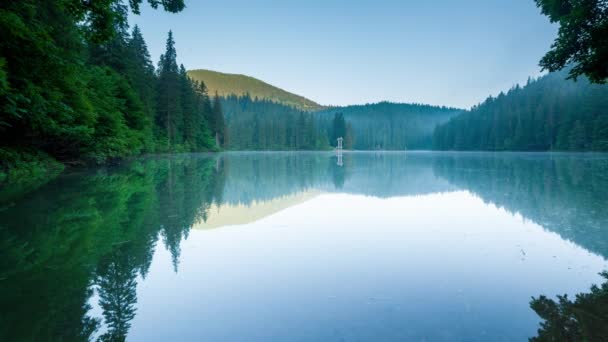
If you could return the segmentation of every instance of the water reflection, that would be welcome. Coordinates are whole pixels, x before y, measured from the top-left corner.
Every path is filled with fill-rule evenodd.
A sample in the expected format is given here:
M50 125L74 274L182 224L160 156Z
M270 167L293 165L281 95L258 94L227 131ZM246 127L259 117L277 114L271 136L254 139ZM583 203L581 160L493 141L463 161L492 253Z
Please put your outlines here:
M340 166L332 153L231 153L220 155L194 155L138 160L119 167L66 175L34 192L0 205L0 340L125 340L140 315L137 284L148 281L152 288L160 281L147 279L152 265L166 250L173 274L189 275L188 269L182 272L180 261L202 269L206 260L182 257L182 247L200 252L201 239L187 239L192 229L245 226L260 239L272 221L280 228L285 222L308 221L308 230L335 234L305 246L321 246L325 243L337 244L334 252L351 253L353 246L371 248L359 256L362 262L394 267L375 282L380 285L403 281L396 274L425 275L426 279L410 279L400 287L414 294L445 299L444 306L434 300L421 303L414 297L393 292L392 303L376 314L384 318L386 326L369 328L384 331L394 330L386 339L429 337L404 329L397 306L409 302L426 321L416 322L429 333L439 324L454 335L434 335L435 340L474 335L466 326L474 326L490 335L475 335L481 340L503 330L491 326L503 324L497 319L488 320L487 326L460 321L449 314L439 321L431 319L439 311L458 311L447 302L461 300L471 313L471 300L463 289L471 280L500 270L524 276L518 269L534 271L508 262L515 257L500 258L495 245L484 245L494 237L517 239L519 258L528 258L530 264L578 267L601 263L608 257L608 195L608 156L597 155L377 153L344 153ZM536 295L532 307L546 322L538 337L540 341L558 326L564 326L584 307L596 307L605 300L605 288L577 298L575 303L555 302L540 296L554 287L537 288L532 273L518 282L530 282L527 295L517 293L523 302ZM475 197L523 217L534 226L516 222L492 208L487 224L472 227L458 226L458 217L453 217L459 202L472 204L461 211L477 216L482 209ZM369 236L356 235L362 219L364 230L379 225L378 234L397 239L408 255L391 255L404 263L395 265L381 250L394 251L402 247L388 240L369 241ZM400 259L405 256L419 258L438 271L447 264L453 266L452 285L432 273L419 271L420 264ZM585 249L563 246L543 235L536 240L520 237L539 226ZM452 261L440 259L430 263L429 253L446 243L442 249L457 253ZM481 249L505 264L477 269ZM578 329L584 333L594 333L607 316L592 308L592 328ZM227 250L206 245L207 257L218 259ZM346 298L338 298L333 307L361 310ZM329 207L338 208L333 226L321 213ZM379 298L398 286L375 287ZM279 277L286 269L267 273L256 267L258 274ZM533 250L545 251L549 246L565 254L552 256L553 250L534 255ZM291 260L281 246L274 246L293 262L306 256L294 254ZM567 253L581 262L542 259L561 258ZM486 303L476 304L491 313L491 295ZM341 270L351 270L354 265L346 263L335 266ZM436 214L453 220L427 221ZM478 272L466 273L460 264L467 264ZM406 209L419 214L412 216L396 214ZM364 326L352 329L365 339ZM297 321L280 323L297 330ZM318 254L328 257L333 251L329 247ZM320 288L328 285L301 278ZM247 306L244 300L224 305ZM310 277L320 276L319 269L309 271ZM532 310L526 320L536 325ZM224 256L223 267L229 268L229 256ZM314 315L315 307L300 308ZM437 288L435 294L421 290L425 288ZM510 318L496 309L496 317ZM357 245L364 239L373 245ZM428 286L433 279L439 287ZM471 321L483 319L472 314ZM427 246L416 254L417 246Z

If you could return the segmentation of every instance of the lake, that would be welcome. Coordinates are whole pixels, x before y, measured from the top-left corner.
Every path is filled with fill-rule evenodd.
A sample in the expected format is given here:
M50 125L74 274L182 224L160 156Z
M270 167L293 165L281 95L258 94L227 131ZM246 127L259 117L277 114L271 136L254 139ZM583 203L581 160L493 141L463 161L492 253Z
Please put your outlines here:
M533 297L540 312L548 300L567 293L570 300L607 280L599 274L608 268L608 154L357 152L336 155L332 152L255 152L145 157L116 166L67 172L34 192L4 200L0 205L0 341L97 340L170 341L525 341L539 334L543 320L531 306ZM586 329L606 329L608 322L591 314ZM593 297L576 312L595 311Z

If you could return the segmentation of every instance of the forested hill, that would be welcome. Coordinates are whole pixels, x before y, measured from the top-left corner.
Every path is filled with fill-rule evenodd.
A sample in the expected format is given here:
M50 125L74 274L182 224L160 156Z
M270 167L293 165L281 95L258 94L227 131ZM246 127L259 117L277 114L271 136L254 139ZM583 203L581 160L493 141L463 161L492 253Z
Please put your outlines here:
M215 94L216 90L220 96L225 97L233 94L239 96L248 94L253 98L264 99L294 107L301 110L310 111L322 110L322 106L304 97L291 93L252 77L244 75L223 73L207 70L192 70L188 72L189 77L196 81L204 82L208 89L210 94Z
M352 140L352 148L359 150L379 150L430 149L432 145L432 136L434 128L464 111L460 109L417 104L410 104L382 102L374 104L358 105L343 107L336 107L317 112L318 120L327 122L332 120L338 112L342 114L349 128L346 133L353 136L347 138Z
M326 129L319 126L312 113L269 100L252 98L248 95L239 96L230 95L222 98L222 106L226 124L225 147L232 150L321 150L330 148Z
M204 86L189 79L184 66L179 64L173 35L169 31L165 50L155 68L140 29L127 27L129 8L138 13L137 1L129 1L130 7L115 1L95 1L95 6L83 1L45 1L21 0L3 2L0 11L0 186L20 180L42 179L47 170L61 168L60 162L74 164L111 162L124 157L157 152L193 152L218 150L223 147L225 128L219 97L211 98ZM183 1L166 0L156 6L171 12L179 12L183 7Z
M530 80L524 87L516 86L505 94L501 93L498 97L490 97L484 102L436 129L433 141L434 148L441 150L491 150L544 151L555 150L586 151L608 151L608 85L593 85L583 76L576 82L565 79L569 73L567 69L560 72L547 75L536 80Z

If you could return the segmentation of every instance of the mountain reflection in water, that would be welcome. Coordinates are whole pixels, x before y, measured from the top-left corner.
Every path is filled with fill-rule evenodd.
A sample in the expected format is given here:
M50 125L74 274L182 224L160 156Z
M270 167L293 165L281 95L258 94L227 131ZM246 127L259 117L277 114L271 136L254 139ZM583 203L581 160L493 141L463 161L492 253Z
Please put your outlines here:
M152 297L158 298L161 292L145 292L164 287L177 291L162 294L178 303L180 282L196 274L207 274L208 291L218 291L218 297L205 299L214 312L234 313L243 310L243 339L262 340L271 337L301 339L382 339L477 340L530 338L539 327L538 341L594 339L607 332L606 285L589 289L608 259L608 156L599 154L377 153L346 153L340 166L332 153L229 153L214 155L188 155L139 159L113 168L94 169L64 175L34 192L0 203L0 304L0 341L151 339L141 330L155 331ZM210 334L196 335L200 326L188 320L165 321L165 325L185 325L183 339L230 339L240 335L226 335L230 319L184 305L166 310L184 312L178 317L207 316ZM527 303L534 297L529 314L516 323L505 323L516 314L503 308L516 298ZM262 336L255 324L269 324L249 315L247 309L284 320L268 326L275 335ZM278 302L257 303L251 296L234 302L218 302L232 285L235 291ZM334 287L342 292L329 296L334 302L329 308L309 297ZM171 283L155 279L154 264L160 270L163 260L170 260ZM559 278L563 273L532 274L543 267L577 268L568 278ZM496 289L491 277L503 278L505 282L522 283L521 289ZM246 270L233 262L237 256L261 263ZM282 329L299 329L305 317L320 317L307 323L310 335ZM255 253L276 248L274 264ZM549 299L561 293L562 288L571 295L557 303ZM482 252L491 260L505 263L492 265L479 258ZM303 276L297 284L292 283L294 268ZM283 279L285 287L262 277ZM267 238L275 236L282 245L274 245ZM261 284L238 282L239 276ZM474 221L477 214L479 223L475 227L465 225ZM504 302L494 302L503 290ZM213 241L218 242L202 250L200 246ZM374 312L377 321L369 318L366 311ZM211 228L214 235L198 236ZM541 327L534 311L545 320ZM262 283L274 293L263 293ZM347 278L352 287L341 288ZM585 289L589 294L571 297ZM523 276L527 278L508 280L513 275ZM356 303L366 295L368 303Z

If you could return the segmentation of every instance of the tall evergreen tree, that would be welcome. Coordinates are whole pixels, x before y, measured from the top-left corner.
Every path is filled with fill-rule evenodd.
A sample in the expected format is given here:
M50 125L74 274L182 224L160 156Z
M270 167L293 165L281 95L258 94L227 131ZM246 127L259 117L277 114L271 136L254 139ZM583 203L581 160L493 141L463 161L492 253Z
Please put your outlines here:
M183 119L182 139L184 143L188 148L188 150L196 150L196 138L197 130L202 124L199 120L196 95L194 85L187 75L185 67L181 65L179 74L180 78L181 94L181 100Z
M157 111L157 122L164 132L159 132L162 137L166 140L167 149L180 142L177 132L179 124L182 119L182 99L181 94L182 90L179 71L177 61L177 56L172 31L169 31L167 40L165 53L160 58L158 72L158 76L159 80L158 84Z
M220 99L216 90L213 101L212 112L212 129L215 137L216 145L218 148L223 146L225 133L225 125L224 116Z
M131 57L131 64L129 68L128 76L133 87L140 96L146 115L152 120L155 116L156 106L155 100L156 96L156 80L155 69L153 64L146 44L141 31L138 26L135 26L132 31L131 37L128 43L129 53Z
M212 108L211 103L205 83L201 81L201 82L197 84L195 82L195 86L197 101L197 112L199 124L196 137L197 141L197 147L207 149L214 147L211 126L211 120Z

